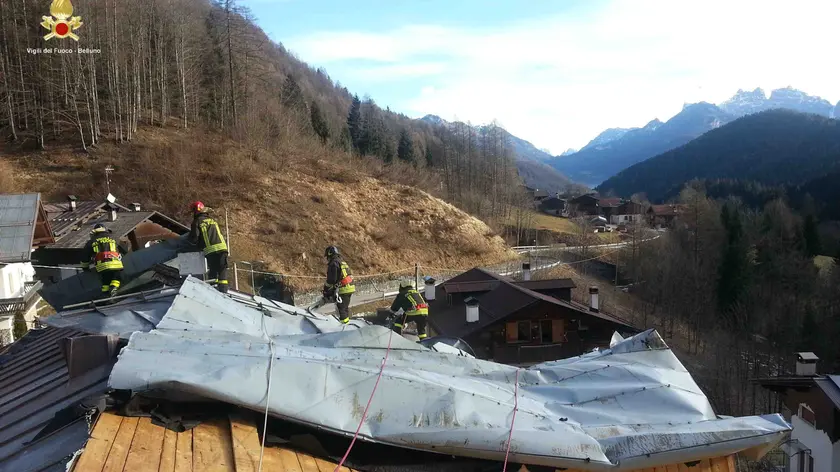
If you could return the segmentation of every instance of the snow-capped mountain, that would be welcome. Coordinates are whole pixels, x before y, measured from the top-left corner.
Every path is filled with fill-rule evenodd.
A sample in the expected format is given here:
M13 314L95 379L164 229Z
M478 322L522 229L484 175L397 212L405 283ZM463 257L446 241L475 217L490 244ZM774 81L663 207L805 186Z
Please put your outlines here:
M836 119L840 119L840 102L839 100L835 108L831 117Z
M564 156L573 154L577 152L578 152L578 150L571 148L569 148L561 154L560 155L560 156Z
M593 139L585 146L578 151L577 152L589 149L601 149L611 142L619 139L624 136L627 132L639 128L610 128L601 133ZM565 153L561 156L570 155Z
M721 109L736 116L742 116L770 109L787 109L807 113L812 113L827 117L836 117L835 107L828 101L816 96L812 96L804 92L790 87L773 90L768 98L760 87L751 92L740 90L731 98L719 105Z

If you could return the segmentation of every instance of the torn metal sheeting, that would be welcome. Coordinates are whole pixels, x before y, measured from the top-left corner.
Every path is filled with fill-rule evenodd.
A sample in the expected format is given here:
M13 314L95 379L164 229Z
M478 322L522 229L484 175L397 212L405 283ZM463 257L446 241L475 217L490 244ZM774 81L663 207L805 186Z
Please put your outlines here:
M70 305L93 300L101 296L101 280L97 273L91 271L81 273L45 287L39 291L45 301L59 311ZM157 264L161 264L176 258L178 252L192 248L184 235L178 238L166 240L139 251L131 252L123 257L124 268L122 276L126 285L134 278L153 268Z
M348 436L356 430L375 383L389 339L392 348L368 416L360 431L360 438L394 446L483 459L503 460L513 414L516 367L433 351L405 339L380 326L331 329L330 320L323 320L325 334L315 334L296 316L267 317L228 298L215 296L212 287L188 280L156 331L135 333L121 353L108 383L113 389L184 391L263 412L267 402L270 415ZM718 419L699 387L654 330L623 340L617 338L611 349L522 369L519 374L518 407L510 447L510 461L528 464L592 470L646 468L728 455L742 451L763 451L783 440L792 428L778 415ZM266 399L269 363L273 352L271 397Z

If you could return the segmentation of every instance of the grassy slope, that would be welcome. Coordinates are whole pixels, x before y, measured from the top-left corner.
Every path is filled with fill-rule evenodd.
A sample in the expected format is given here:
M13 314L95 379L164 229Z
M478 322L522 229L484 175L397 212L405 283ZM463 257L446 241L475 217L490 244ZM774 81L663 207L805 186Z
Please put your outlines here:
M223 138L206 133L168 129L146 129L133 143L121 145L103 144L89 156L65 148L9 157L5 163L14 176L14 191L40 191L50 200L60 200L70 193L85 199L102 199L106 193L102 171L107 163L116 166L110 187L121 203L140 202L147 208L161 210L186 222L190 218L186 211L189 202L201 199L224 221L224 209L229 216L233 259L263 260L272 271L318 277L324 272L323 248L330 244L338 244L357 274L377 273L412 267L416 261L431 266L464 268L498 262L515 256L487 225L458 209L415 188L375 178L377 169L331 156L308 154L305 149L268 151L242 147ZM323 281L314 279L295 279L291 282L298 287L315 286Z

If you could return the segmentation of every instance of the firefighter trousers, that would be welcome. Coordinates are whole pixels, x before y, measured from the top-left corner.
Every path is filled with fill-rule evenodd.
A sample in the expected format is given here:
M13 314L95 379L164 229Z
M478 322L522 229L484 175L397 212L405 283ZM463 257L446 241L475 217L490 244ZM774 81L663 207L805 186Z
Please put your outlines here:
M414 315L412 316L405 316L403 320L397 320L394 324L393 330L398 334L402 334L403 329L405 324L410 322L414 322L417 328L417 334L419 339L425 339L427 336L426 325L427 319L426 321L427 315Z
M228 273L228 251L218 251L218 252L207 254L206 257L208 269L208 280L216 280L218 292L227 293L229 284L227 277Z

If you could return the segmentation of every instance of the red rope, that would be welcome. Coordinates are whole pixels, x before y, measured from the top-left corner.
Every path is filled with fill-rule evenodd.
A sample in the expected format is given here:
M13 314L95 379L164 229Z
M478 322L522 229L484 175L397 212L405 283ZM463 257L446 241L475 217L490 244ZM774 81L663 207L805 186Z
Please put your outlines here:
M514 407L512 419L510 428L509 432L509 436L507 440L506 451L503 468L503 472L507 472L506 471L509 455L510 447L514 426L516 415L518 408L518 387L520 370L517 368L516 375L515 387L514 396Z
M341 460L334 470L334 472L338 472L345 462L349 455L353 447L368 413L368 411L381 378L388 358L391 347L391 343L394 332L393 330L388 330L390 331L387 349L384 357L374 386L364 411L360 422L348 448Z

